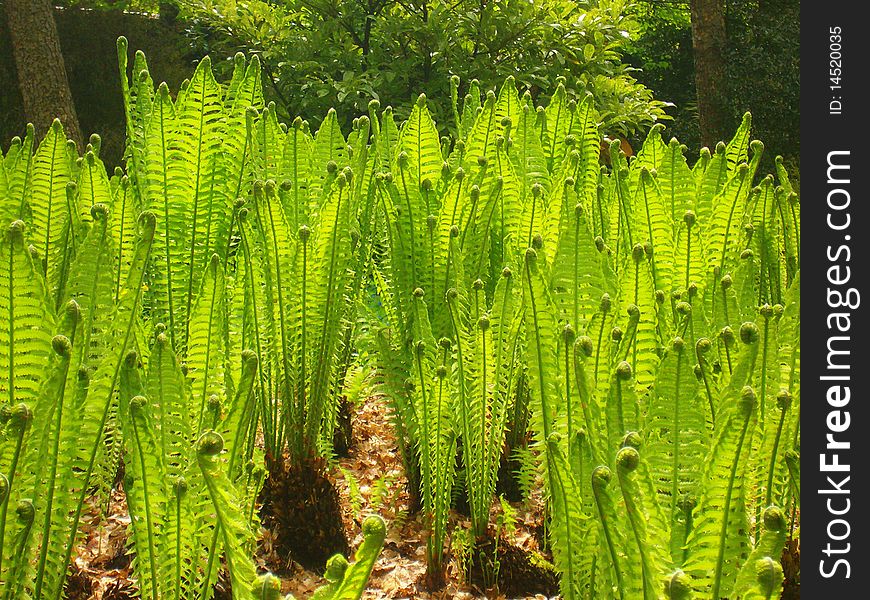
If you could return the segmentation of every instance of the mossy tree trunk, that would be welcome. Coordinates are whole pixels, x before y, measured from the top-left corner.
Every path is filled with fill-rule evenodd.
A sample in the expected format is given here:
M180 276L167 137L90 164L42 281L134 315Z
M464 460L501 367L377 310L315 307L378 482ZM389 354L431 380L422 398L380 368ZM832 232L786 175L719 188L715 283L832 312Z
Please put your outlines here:
M46 133L54 118L60 118L67 136L82 147L82 136L70 89L50 0L3 0L26 119L34 124L38 140Z
M716 142L724 138L727 119L725 95L725 74L727 39L724 16L724 0L690 0L691 26L692 32L696 90L702 143L712 149Z

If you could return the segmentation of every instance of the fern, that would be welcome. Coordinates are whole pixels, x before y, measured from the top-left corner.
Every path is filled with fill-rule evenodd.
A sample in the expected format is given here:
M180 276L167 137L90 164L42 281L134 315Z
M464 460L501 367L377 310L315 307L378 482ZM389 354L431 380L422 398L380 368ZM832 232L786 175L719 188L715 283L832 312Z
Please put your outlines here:
M231 580L234 598L246 599L253 598L251 586L256 576L255 568L248 550L252 545L252 533L243 514L239 509L240 503L218 457L223 449L223 438L214 431L205 431L197 443L197 461L214 507L222 537L228 569Z
M333 557L327 567L327 578L333 580L331 585L326 586L315 591L312 600L357 600L361 597L365 587L385 540L386 534L386 524L380 517L370 516L365 519L362 526L363 534L363 541L355 553L354 562L348 565L347 561L340 555ZM330 571L341 571L340 577L332 574Z
M374 101L347 133L330 110L313 135L301 116L285 127L263 97L259 59L234 56L230 81L220 84L206 58L175 95L164 83L156 87L141 52L129 64L126 39L117 45L127 136L126 168L107 173L95 135L79 155L56 122L39 144L31 128L11 145L0 166L0 215L10 224L0 240L0 549L4 598L60 598L88 495L105 498L123 455L134 577L142 598L209 599L224 565L236 597L280 597L275 577L255 573L256 501L267 469L323 458L331 465L340 394L365 387L361 343L376 347L374 387L386 396L411 491L422 499L430 584L444 575L451 498L466 489L475 544L505 524L489 522L501 459L512 456L525 492L542 480L550 541L565 598L771 597L783 578L777 560L788 524L779 508L799 503L800 321L800 205L780 160L774 178L756 178L764 145L752 140L748 114L734 137L689 164L686 149L653 126L637 158L627 160L616 141L607 146L610 168L600 166L599 115L588 95L577 101L560 80L545 109L510 77L499 90L483 91L475 80L461 102L456 79L450 82L454 136L443 139L422 94L403 123ZM385 538L384 522L367 518L355 564L333 558L317 598L359 598ZM375 292L361 322L358 311L368 290ZM457 478L456 451L461 444L462 476Z

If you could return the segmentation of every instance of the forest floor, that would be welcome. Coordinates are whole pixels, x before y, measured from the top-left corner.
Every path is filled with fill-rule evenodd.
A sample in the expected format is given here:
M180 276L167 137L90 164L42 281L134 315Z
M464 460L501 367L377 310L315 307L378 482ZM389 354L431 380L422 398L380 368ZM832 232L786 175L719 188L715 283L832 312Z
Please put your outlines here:
M385 400L372 396L357 406L353 416L353 442L347 457L339 459L333 474L342 501L344 525L353 550L362 542L361 524L366 515L377 514L385 519L388 528L384 547L375 565L363 600L406 599L435 600L481 598L506 598L500 594L487 593L468 582L455 552L449 552L445 587L437 592L427 591L424 583L426 567L425 552L426 544L421 512L409 513L410 500L402 464ZM67 588L69 600L126 600L135 596L135 585L130 565L131 557L127 552L127 531L130 521L123 490L117 489L111 493L107 507L92 502L83 526L85 536L77 550ZM310 597L316 588L326 583L320 574L303 568L287 556L280 556L273 532L262 528L257 557L259 571L280 570L284 593L291 592L300 600ZM515 547L538 552L537 532L541 531L543 520L539 495L534 493L529 502L512 504L515 511L515 529L508 538ZM468 518L452 510L450 527L470 528ZM545 599L544 594L522 596L526 598ZM500 511L497 501L492 511Z
M353 417L353 443L346 458L339 459L333 478L342 500L344 526L353 550L362 542L361 525L366 515L377 514L386 520L388 529L384 547L373 569L363 600L409 599L434 600L482 598L505 599L505 595L485 591L468 581L455 547L449 550L445 587L435 593L426 589L425 531L420 510L411 515L407 484L385 401L378 397L370 397L356 407ZM85 536L76 553L67 587L68 600L132 600L136 595L127 546L127 532L130 522L123 490L117 489L111 493L107 507L91 503L83 525ZM300 600L308 598L325 582L320 573L305 569L280 552L273 532L262 527L257 558L259 571L280 571L284 593L291 592ZM516 547L529 552L539 552L539 535L543 528L542 499L536 490L528 502L513 503L515 528L507 538ZM799 541L794 540L782 557L787 579L782 599L799 599ZM468 529L470 524L467 517L452 510L450 530ZM547 599L542 593L511 597ZM493 506L492 522L500 509L497 501Z

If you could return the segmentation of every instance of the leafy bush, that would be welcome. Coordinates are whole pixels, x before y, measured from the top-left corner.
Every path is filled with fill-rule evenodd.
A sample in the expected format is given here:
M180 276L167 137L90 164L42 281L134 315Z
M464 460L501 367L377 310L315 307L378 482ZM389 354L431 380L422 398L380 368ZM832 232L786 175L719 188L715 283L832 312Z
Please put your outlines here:
M509 75L525 87L546 94L560 75L581 98L586 90L593 93L607 132L627 134L646 129L664 115L665 104L654 100L648 90L636 82L631 71L620 60L621 49L637 28L627 0L462 0L456 3L437 0L409 3L386 0L332 0L268 2L263 0L181 0L182 12L194 21L190 29L203 53L228 55L238 50L258 53L262 58L270 89L283 119L299 115L322 115L334 105L345 127L355 115L364 114L370 98L394 107L398 118L407 119L414 97L422 91L434 100L429 105L441 127L448 125L449 77L456 75L467 81L477 77L485 89L498 85Z

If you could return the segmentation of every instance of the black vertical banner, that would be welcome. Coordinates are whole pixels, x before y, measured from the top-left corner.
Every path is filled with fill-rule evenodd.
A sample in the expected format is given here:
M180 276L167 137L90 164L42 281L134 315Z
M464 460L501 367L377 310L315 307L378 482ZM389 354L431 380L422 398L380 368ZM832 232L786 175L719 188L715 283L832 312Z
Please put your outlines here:
M866 515L870 505L870 436L867 397L870 384L870 342L865 331L870 290L870 217L865 207L870 169L867 164L868 70L870 47L864 3L810 1L801 5L801 186L802 242L801 415L801 586L805 598L867 598L864 574L868 561Z

